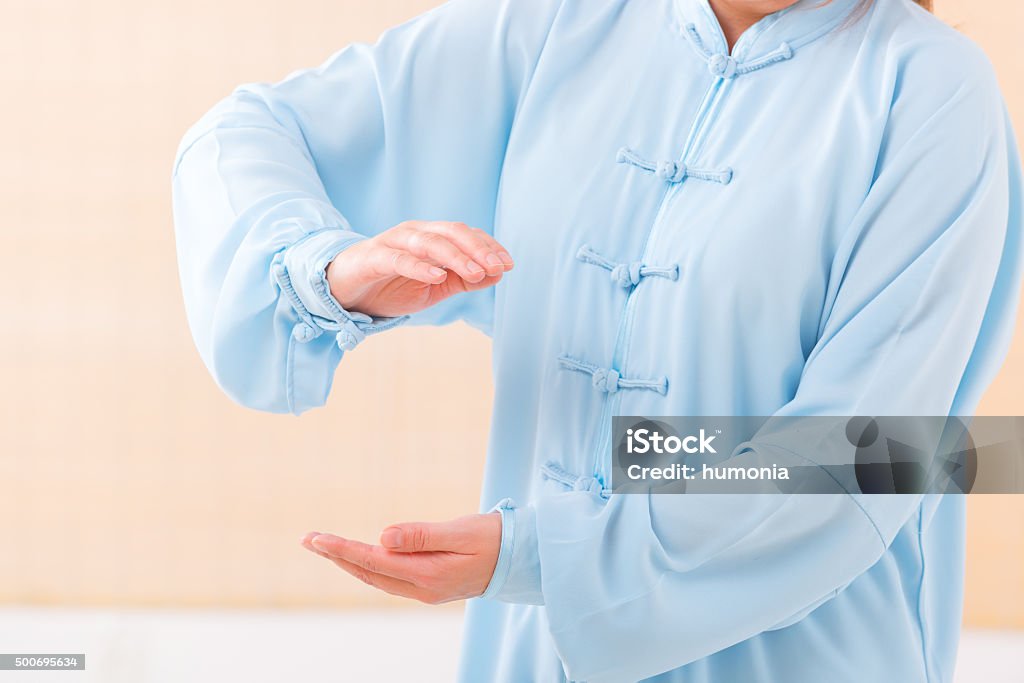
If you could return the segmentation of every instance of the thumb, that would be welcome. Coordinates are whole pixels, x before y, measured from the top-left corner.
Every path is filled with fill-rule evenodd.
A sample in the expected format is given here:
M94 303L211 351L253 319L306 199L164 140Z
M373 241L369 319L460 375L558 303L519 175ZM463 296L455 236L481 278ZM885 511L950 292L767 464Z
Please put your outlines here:
M390 526L383 530L380 537L381 545L390 550L399 552L460 551L465 550L467 538L466 530L460 528L461 519L452 522L440 523L403 523Z

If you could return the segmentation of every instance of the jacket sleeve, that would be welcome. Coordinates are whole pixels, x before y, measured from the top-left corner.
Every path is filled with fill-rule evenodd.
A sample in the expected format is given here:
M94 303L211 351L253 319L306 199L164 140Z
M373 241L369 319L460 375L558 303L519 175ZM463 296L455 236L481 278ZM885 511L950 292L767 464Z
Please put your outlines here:
M241 86L194 125L182 140L173 171L173 202L181 280L190 325L201 356L219 385L237 402L263 410L298 413L325 403L341 355L368 335L401 323L404 319L375 319L344 311L329 294L323 268L345 247L406 220L452 220L492 230L498 183L512 120L528 86L558 6L555 0L455 0L384 34L375 46L352 45L318 68L295 73L280 83ZM494 289L457 296L412 317L414 322L441 324L461 319L489 333Z
M590 492L568 491L520 508L508 500L501 505L505 532L497 572L485 596L513 602L544 604L554 642L570 679L594 682L643 679L687 664L771 629L794 623L833 596L876 563L921 504L921 496L839 494L831 495L613 495L607 500ZM992 77L976 79L926 111L894 113L871 188L836 255L817 345L809 356L795 395L778 415L969 415L1003 360L1014 324L1021 275L1022 223L1020 162L998 90ZM772 449L755 438L749 449Z

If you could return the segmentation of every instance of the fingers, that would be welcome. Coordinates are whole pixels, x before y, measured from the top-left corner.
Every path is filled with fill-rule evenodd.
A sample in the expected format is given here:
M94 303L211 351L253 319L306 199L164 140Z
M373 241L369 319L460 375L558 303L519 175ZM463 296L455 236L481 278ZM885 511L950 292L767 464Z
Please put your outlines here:
M315 554L330 561L336 566L367 585L390 594L417 600L429 604L436 604L442 601L439 596L424 588L405 580L369 571L355 564L333 556L317 548L311 541L320 533L312 532L305 535L302 540L302 545Z
M409 222L383 234L385 246L408 252L417 259L452 270L468 283L478 283L486 278L499 276L512 267L512 260L505 250L484 231L458 223L426 222Z
M442 234L476 262L483 265L489 276L501 274L507 270L511 270L514 264L510 255L489 233L479 228L472 228L462 223L452 222L433 222L424 224L424 229Z
M470 292L488 288L498 283L501 279L501 274L496 276L489 276L478 282L474 283L462 281L462 289L467 292Z
M475 261L444 236L438 233L409 227L389 236L388 246L406 251L418 259L430 261L453 271L468 282L478 282L487 276L486 269Z
M371 252L371 265L376 276L389 276L397 274L407 278L428 284L441 284L447 277L447 271L425 260L418 258L409 252L382 245Z
M328 534L319 534L312 538L311 543L313 549L334 559L343 560L373 574L381 574L404 580L414 580L418 575L424 557L411 554L394 553L382 547L374 546Z

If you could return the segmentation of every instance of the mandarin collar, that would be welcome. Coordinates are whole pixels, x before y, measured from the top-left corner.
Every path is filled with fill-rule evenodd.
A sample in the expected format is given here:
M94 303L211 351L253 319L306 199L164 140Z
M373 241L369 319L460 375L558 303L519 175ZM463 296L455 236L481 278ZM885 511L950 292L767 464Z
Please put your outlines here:
M707 0L673 0L676 18L681 29L689 34L692 40L698 36L708 55L731 59L738 63L753 62L775 53L796 51L822 37L844 24L852 15L860 0L834 0L827 2L820 0L800 0L794 5L766 16L745 31L738 40L730 55L725 37L717 18Z

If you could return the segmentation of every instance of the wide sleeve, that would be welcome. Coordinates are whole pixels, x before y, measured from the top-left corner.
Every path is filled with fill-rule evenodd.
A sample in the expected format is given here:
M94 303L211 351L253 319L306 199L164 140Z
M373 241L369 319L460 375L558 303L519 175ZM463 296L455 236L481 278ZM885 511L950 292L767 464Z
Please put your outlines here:
M513 119L528 86L558 8L556 0L455 0L384 34L375 46L352 45L318 68L299 72L279 83L242 86L194 125L181 143L173 171L173 203L181 280L190 326L202 358L220 386L239 403L263 410L298 413L325 403L341 355L369 334L400 324L404 319L376 319L343 310L329 294L323 268L344 248L406 220L448 220L492 230L499 179ZM413 322L440 324L462 319L488 333L492 322L494 289L456 296L413 317Z
M875 564L921 505L920 495L753 495L613 494L607 499L586 491L568 491L520 508L507 499L499 506L505 521L505 539L488 598L545 605L551 633L569 679L594 682L637 680L680 667L766 631L794 623L831 598ZM778 415L969 415L1004 358L1013 328L1021 277L1022 231L1020 162L994 78L980 78L926 108L898 102L879 160L878 173L836 256L818 342L807 361L796 394ZM744 447L771 459L772 444L755 439ZM814 452L797 454L814 463Z

